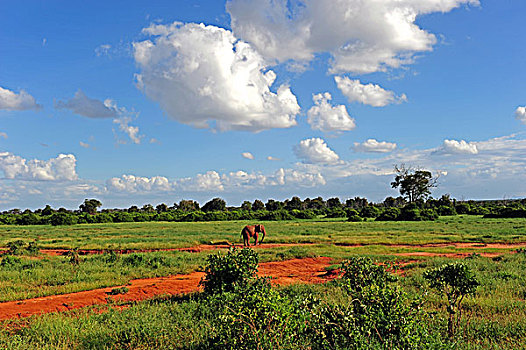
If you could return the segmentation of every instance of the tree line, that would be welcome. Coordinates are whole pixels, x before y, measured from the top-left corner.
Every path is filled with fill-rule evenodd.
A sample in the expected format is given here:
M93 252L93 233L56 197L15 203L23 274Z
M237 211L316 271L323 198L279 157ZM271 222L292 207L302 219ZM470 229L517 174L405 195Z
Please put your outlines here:
M526 218L526 199L495 201L458 201L445 194L438 199L431 198L431 189L437 186L439 177L433 177L431 172L403 165L395 166L396 177L390 186L399 190L401 196L395 197L390 196L380 203L369 202L366 198L356 197L342 201L337 196L326 200L321 197L300 199L297 195L283 201L268 199L265 203L261 200L245 201L238 207L227 205L223 198L213 198L202 206L195 200L182 200L170 206L162 202L156 206L146 204L140 207L134 205L124 209L98 209L103 205L98 199L87 199L80 205L78 210L69 210L64 208L54 209L49 205L35 211L14 209L0 213L0 224L13 225L37 225L41 224L64 225L95 223L162 221L190 222L197 221L256 220L280 220L325 218L345 218L349 221L375 220L380 221L413 221L434 220L441 216L462 214L473 215L483 215L488 218Z
M238 207L226 205L226 201L220 198L214 198L201 206L196 200L183 200L170 206L163 203L156 205L146 204L139 208L135 205L128 208L98 209L103 205L98 199L87 199L80 205L78 210L54 209L47 205L43 208L32 211L28 209L23 211L16 209L5 211L0 214L0 224L9 225L64 225L98 223L162 221L190 222L199 221L256 220L271 220L276 221L298 219L333 218L344 218L355 222L367 220L386 221L412 221L435 220L440 216L463 215L482 215L487 218L518 217L526 218L526 199L499 201L459 201L446 194L437 199L431 197L426 200L410 202L403 197L387 197L384 201L377 203L369 202L366 198L356 197L341 201L337 196L326 200L321 197L301 199L297 196L282 201L270 199L265 202L257 199L252 202L246 200Z

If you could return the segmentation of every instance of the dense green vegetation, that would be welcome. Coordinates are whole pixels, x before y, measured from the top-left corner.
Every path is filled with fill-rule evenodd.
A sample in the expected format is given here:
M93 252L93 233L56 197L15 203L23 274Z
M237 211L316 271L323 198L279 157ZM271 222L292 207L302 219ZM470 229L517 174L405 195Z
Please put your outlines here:
M74 211L63 208L55 210L49 206L34 211L14 209L0 213L0 224L9 225L50 225L54 226L84 224L136 222L190 222L213 221L252 220L283 221L284 220L326 218L345 218L355 222L370 219L381 221L434 221L440 216L450 216L459 214L476 215L483 215L488 218L526 218L526 199L510 201L475 201L459 202L445 195L438 199L428 198L412 194L416 189L409 189L409 201L402 197L387 197L382 203L370 203L367 199L357 197L341 202L339 198L330 198L325 201L322 197L302 200L298 197L293 197L282 202L270 199L265 204L257 199L253 203L246 201L239 207L227 207L225 201L220 198L214 198L201 207L196 201L183 200L170 207L163 203L154 207L148 203L141 208L134 206L127 209L105 209L100 212L96 209L103 204L95 199L87 199Z

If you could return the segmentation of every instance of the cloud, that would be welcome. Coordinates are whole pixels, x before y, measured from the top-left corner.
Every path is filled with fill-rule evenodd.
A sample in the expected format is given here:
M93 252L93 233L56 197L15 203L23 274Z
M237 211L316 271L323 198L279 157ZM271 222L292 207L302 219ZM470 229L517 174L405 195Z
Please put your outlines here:
M132 119L128 116L122 116L124 117L117 118L113 120L114 123L118 125L120 131L126 133L133 143L138 144L140 144L141 140L144 136L145 135L139 135L139 129L137 126L133 126L129 125Z
M85 117L98 119L101 118L113 118L117 117L117 113L115 109L108 105L107 101L103 102L99 100L90 98L85 95L80 89L75 93L74 97L66 101L57 101L55 104L55 108L60 109L66 109L71 111L74 113Z
M307 120L313 130L319 130L325 132L335 132L348 131L354 129L356 125L353 118L350 117L345 106L341 105L333 106L330 102L332 98L331 93L325 92L327 93L313 95L314 106L310 108L307 114L308 118Z
M360 80L353 80L347 77L336 76L334 78L338 87L347 98L349 102L358 102L375 107L382 107L392 103L401 103L407 101L405 93L400 96L395 96L394 92L386 90L378 85L372 84L361 84Z
M0 132L0 138L2 138L7 139L8 137L7 133L3 132Z
M267 156L267 158L265 159L272 161L280 161L281 159L271 156Z
M478 5L478 0L435 0L417 1L413 0L391 1L317 0L229 0L226 7L231 17L231 26L235 35L251 44L268 59L284 62L288 60L301 61L310 61L319 53L329 52L331 57L330 73L352 72L359 74L370 73L399 67L413 62L416 53L430 51L437 40L435 36L421 28L415 23L418 16L435 12L447 12L463 4Z
M109 51L112 47L110 44L101 44L103 45L99 45L95 50L95 53L97 57L108 55Z
M74 155L70 154L60 154L55 158L50 159L46 161L37 159L28 160L8 152L0 153L0 170L3 171L5 178L10 179L40 180L45 181L65 180L72 181L77 179L76 168L76 159Z
M300 143L293 148L294 152L298 158L302 159L305 163L335 163L339 161L339 157L334 151L329 148L323 139L319 138L313 138L300 141Z
M79 140L79 145L84 148L90 148L90 145L87 143L80 141Z
M287 85L278 86L276 93L270 90L277 76L272 70L267 70L267 63L248 43L239 40L229 31L218 27L192 23L183 24L177 22L170 25L153 25L142 31L156 38L133 43L135 60L141 71L136 75L137 85L148 97L157 102L168 115L179 122L199 128L213 128L219 130L243 130L256 132L274 128L288 128L297 124L295 117L301 111L296 98Z
M131 175L123 175L118 178L114 177L106 181L106 186L107 190L111 191L133 193L147 192L164 191L172 191L174 186L166 177L160 176L155 176L150 178Z
M354 148L353 146L354 151L359 152L382 153L392 152L396 149L397 145L396 143L386 142L385 141L379 142L374 139L369 139L362 143L354 143Z
M215 171L208 171L204 174L198 174L192 178L190 177L177 180L177 187L182 191L190 192L195 191L195 192L216 191L224 191L224 187L221 181L220 175Z
M248 159L253 160L256 158L249 152L243 152L242 155L242 157Z
M141 140L144 136L139 134L139 127L130 125L131 122L138 117L138 113L134 111L129 111L124 107L120 107L111 99L105 99L104 102L99 100L87 97L80 89L75 94L73 98L65 102L59 101L55 103L55 108L60 109L67 109L78 115L94 119L113 118L113 123L117 125L119 130L127 135L133 143L140 144ZM122 139L120 143L126 143Z
M18 94L13 91L0 87L0 110L10 110L14 111L31 110L38 110L42 108L42 106L36 103L35 98L22 89Z
M469 154L473 155L478 153L477 145L474 143L469 143L463 140L459 141L453 140L449 140L445 139L441 147L435 152L446 154Z
M517 119L523 123L526 124L526 107L524 106L520 106L516 108L515 115L516 119Z

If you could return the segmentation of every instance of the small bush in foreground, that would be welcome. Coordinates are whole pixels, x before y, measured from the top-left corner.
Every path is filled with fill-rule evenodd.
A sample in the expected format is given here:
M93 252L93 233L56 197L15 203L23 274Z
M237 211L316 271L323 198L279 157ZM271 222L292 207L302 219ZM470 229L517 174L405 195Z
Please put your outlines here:
M207 265L205 269L206 274L200 284L204 286L204 292L207 294L221 293L231 291L238 287L243 286L256 274L258 267L258 254L253 250L249 248L245 248L240 250L235 248L230 248L226 254L212 254L207 257Z
M463 263L456 262L445 264L432 270L426 271L423 277L430 283L431 287L446 294L448 302L447 310L448 314L448 333L451 338L454 334L455 330L459 323L461 318L461 304L465 296L475 293L476 289L480 284L475 277L467 265Z

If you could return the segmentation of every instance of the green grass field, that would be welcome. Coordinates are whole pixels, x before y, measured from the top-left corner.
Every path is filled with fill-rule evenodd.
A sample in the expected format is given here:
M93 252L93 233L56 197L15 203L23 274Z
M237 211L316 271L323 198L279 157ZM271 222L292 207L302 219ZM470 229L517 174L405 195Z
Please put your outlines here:
M267 230L266 243L332 243L365 244L414 244L460 242L505 242L509 243L526 242L526 219L484 219L478 216L441 217L438 221L412 222L347 222L342 219L333 219L262 222ZM88 224L68 226L0 226L0 245L5 247L7 243L19 239L29 242L36 239L42 248L122 249L171 248L189 247L212 242L227 241L233 243L242 243L240 233L244 225L254 223L246 221L228 221L224 222L160 222L105 224Z
M265 243L316 243L312 245L259 249L260 262L312 256L327 256L335 258L335 264L344 259L358 255L370 256L377 260L412 260L405 277L400 278L399 285L410 294L426 296L428 310L437 313L437 319L431 320L438 331L444 333L445 298L427 290L422 277L422 272L452 259L436 257L394 257L396 253L426 252L433 253L465 253L472 250L466 248L444 247L419 247L420 244L457 242L504 243L526 242L526 219L486 219L470 216L442 217L435 222L369 222L353 223L335 219L276 222L264 222L268 234ZM99 314L96 308L71 312L67 314L33 317L27 321L6 321L0 335L0 348L38 349L101 348L122 348L123 337L133 337L132 348L199 348L198 344L213 330L195 302L184 302L161 298L156 301L139 303L124 310L115 309L108 313ZM126 284L130 279L178 274L198 270L213 251L194 253L175 251L163 251L117 256L106 254L82 256L79 266L71 265L68 257L30 256L2 257L0 264L0 301L15 300ZM476 295L465 300L465 317L462 322L462 335L453 348L477 348L506 349L526 348L526 253L511 254L511 249L480 248L477 252L500 253L501 257L497 259L478 257L462 260L472 267L481 283ZM248 221L232 222L180 223L136 223L79 225L62 227L42 226L0 226L0 247L19 239L28 243L36 240L39 248L125 249L180 248L215 242L241 243L240 230ZM305 286L311 291L325 295L331 295L330 286ZM144 341L133 331L149 333ZM347 244L364 244L357 246L344 246ZM389 244L410 245L398 247Z

